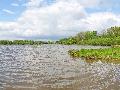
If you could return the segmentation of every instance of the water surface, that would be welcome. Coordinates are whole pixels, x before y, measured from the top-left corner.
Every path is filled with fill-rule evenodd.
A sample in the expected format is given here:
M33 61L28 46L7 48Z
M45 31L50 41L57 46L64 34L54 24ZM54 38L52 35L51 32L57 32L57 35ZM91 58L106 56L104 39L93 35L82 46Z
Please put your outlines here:
M74 59L69 56L67 51L71 49L92 48L104 48L104 47L84 46L79 46L73 45L69 46L63 45L42 45L40 46L0 46L0 90L120 90L120 64L108 63L104 63L100 61L94 62L90 62L83 59Z

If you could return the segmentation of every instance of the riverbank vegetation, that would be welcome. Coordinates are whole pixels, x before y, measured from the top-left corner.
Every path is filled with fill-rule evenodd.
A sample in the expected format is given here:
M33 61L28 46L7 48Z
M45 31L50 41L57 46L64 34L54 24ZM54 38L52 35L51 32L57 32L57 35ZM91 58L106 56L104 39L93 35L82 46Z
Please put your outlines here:
M72 57L77 58L82 57L80 58L85 58L86 61L92 62L99 61L99 60L103 62L107 62L111 63L109 62L114 63L118 63L116 64L120 63L120 47L118 46L116 46L111 48L97 49L88 49L74 50L70 50L69 53Z
M88 49L74 50L70 50L69 52L70 56L71 56L75 58L79 58L77 57L84 58L87 62L91 62L92 63L100 60L100 61L104 62L113 63L118 63L116 64L120 63L120 27L115 27L117 26L109 28L101 34L99 34L95 31L92 31L82 32L71 38L74 39L74 42L69 40L71 39L69 38L65 39L61 39L59 42L59 43L64 44L73 44L88 45L93 45L98 46L96 45L103 46L111 46L111 48L97 49ZM66 43L66 42L70 42L71 43Z
M120 45L120 27L115 26L115 27L108 28L107 30L103 31L104 32L100 34L98 33L96 32L98 31L91 31L81 32L79 33L75 36L74 36L67 38L61 39L58 41L56 41L56 43L61 44L69 45L73 44L84 45L95 45L96 46L97 45L104 46L119 45Z
M48 44L52 42L48 41L50 42L40 41L26 40L12 40L14 41L6 40L0 40L0 45L35 45Z

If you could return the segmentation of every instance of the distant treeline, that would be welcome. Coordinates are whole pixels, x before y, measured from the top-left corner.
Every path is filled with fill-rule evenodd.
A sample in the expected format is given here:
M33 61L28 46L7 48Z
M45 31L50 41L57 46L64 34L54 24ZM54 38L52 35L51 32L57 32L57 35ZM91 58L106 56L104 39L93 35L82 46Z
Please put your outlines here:
M14 41L6 40L0 40L0 45L34 45L47 44L52 43L49 41L50 42L40 41L26 40L12 40Z
M67 38L61 39L58 41L56 41L56 43L61 44L69 45L73 44L86 45L100 45L105 46L116 45L120 45L120 27L115 26L115 27L108 28L107 30L103 31L103 33L102 34L98 34L97 31L91 31L81 32L79 33L75 36L74 36Z

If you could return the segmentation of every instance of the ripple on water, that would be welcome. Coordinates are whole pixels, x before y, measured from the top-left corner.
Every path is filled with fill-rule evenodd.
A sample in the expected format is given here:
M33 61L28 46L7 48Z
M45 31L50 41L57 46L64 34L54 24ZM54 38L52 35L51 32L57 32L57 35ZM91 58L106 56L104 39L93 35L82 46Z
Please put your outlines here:
M90 63L84 61L86 60L80 59L74 59L70 57L67 53L67 51L71 49L92 48L100 48L102 47L84 46L77 46L73 45L69 46L63 45L42 45L37 47L31 46L0 46L0 90L4 89L9 90L113 90L119 90L120 86L120 65L118 64L114 64L108 63L110 64L100 62Z

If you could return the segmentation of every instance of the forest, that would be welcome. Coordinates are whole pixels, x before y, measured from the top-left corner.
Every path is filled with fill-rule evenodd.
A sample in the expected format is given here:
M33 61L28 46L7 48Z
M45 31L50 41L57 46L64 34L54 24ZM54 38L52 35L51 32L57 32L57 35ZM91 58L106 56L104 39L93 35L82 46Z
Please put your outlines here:
M102 34L97 33L97 31L91 31L81 32L74 36L73 36L66 38L61 39L58 41L56 41L56 43L61 44L70 45L74 44L83 45L93 45L98 46L96 45L104 46L119 45L120 43L120 27L114 26L116 27L111 27L101 33Z
M40 41L28 40L12 40L14 41L10 40L0 40L0 45L34 45L47 44L51 42Z

